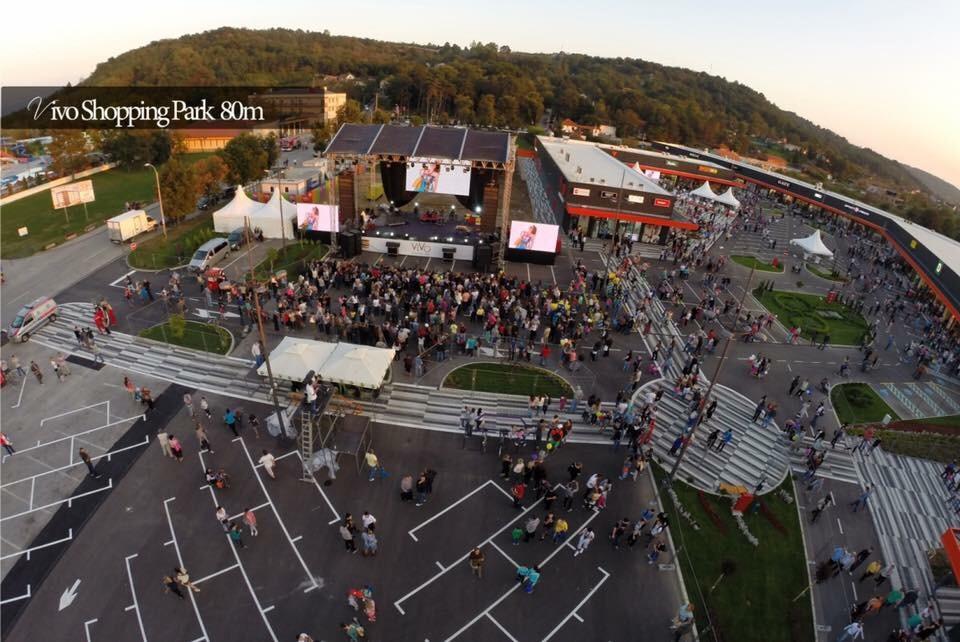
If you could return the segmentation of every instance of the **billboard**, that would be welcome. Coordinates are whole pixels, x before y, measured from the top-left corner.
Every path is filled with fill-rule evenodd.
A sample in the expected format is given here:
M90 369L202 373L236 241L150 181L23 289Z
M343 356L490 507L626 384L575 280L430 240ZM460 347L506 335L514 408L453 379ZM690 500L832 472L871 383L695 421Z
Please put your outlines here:
M559 226L523 221L511 221L509 240L509 248L512 249L556 253L559 230Z
M50 188L54 209L60 209L83 203L93 202L95 198L92 180L84 180L61 186Z
M448 161L438 161L427 159L411 159L407 166L406 175L406 190L421 193L436 193L458 195L468 195L470 190L471 169L469 164L455 163Z
M339 232L339 207L335 205L330 205L307 203L297 203L297 227L306 231L312 231Z

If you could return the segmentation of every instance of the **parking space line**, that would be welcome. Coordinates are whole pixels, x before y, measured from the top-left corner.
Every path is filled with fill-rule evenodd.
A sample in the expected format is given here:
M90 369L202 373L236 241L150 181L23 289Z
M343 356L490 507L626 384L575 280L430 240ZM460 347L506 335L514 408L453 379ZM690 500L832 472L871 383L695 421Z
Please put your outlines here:
M495 549L509 562L517 569L520 565L510 558L508 554L494 542L490 542L489 545Z
M51 474L61 472L77 466L84 462L78 462L57 468L53 468L49 470L0 485L0 488L5 488L15 484L21 483ZM90 458L91 462L105 458L109 461L112 456L121 452L144 446L149 445L149 435L145 435L142 442L94 457ZM46 465L44 462L38 462Z
M435 563L441 571L445 571L446 569L441 562L437 561Z
M250 508L251 511L257 511L270 506L270 502L266 502L261 504L254 507ZM230 516L229 519L231 521L241 518L245 514L242 512L235 515Z
M572 617L582 623L584 622L584 619L577 613L575 611L572 615L574 616Z
M116 421L110 422L101 426L74 434L69 436L59 438L46 442L37 441L37 445L17 450L13 455L8 455L8 457L15 457L24 453L61 442L76 438L77 437L88 434L133 420L146 418L144 414L140 414L135 416L130 417Z
M275 605L270 605L272 606L267 607L262 610L262 613L266 614L267 613L275 609Z
M91 642L90 625L97 622L99 618L93 618L95 619L88 620L84 622L84 629L86 637L86 642Z
M176 537L169 508L169 502L174 501L176 497L172 497L164 500L163 504L171 536L171 542L174 546L179 568L185 568L183 560ZM188 594L203 635L199 639L204 641L209 640L207 632L198 608L193 590L187 590Z
M601 579L574 608L565 618L558 623L556 627L545 636L541 642L548 642L566 623L572 616L581 622L584 620L576 613L609 578L610 574L598 565L597 569L604 575Z
M512 503L513 499L511 494L503 488L494 480L489 480L488 483L492 484L495 488L505 495ZM523 421L523 418L520 419Z
M299 450L292 450L278 457L275 457L275 460L278 461L290 456L299 455ZM264 464L256 464L254 468L262 468ZM232 441L236 441L240 438L236 438Z
M125 610L135 610L140 631L143 642L147 642L147 638L139 607L130 564L131 559L138 557L138 553L125 557L126 568L132 596L133 598L133 604Z
M224 536L231 551L236 561L245 583L257 609L261 613L261 618L273 642L278 642L278 639L268 619L257 595L241 561L236 547L230 540L229 534L224 533ZM207 486L211 496L214 506L220 506L213 487ZM203 461L202 454L198 453L202 469L206 468Z
M13 553L8 554L0 557L0 561L20 556L26 554L28 562L30 560L31 554L34 551L54 546L66 542L73 540L73 530L71 527L68 532L68 536L45 544L32 547ZM13 546L10 542L6 542L12 546Z
M27 381L27 376L23 376L21 379L21 385L17 403L10 408L15 409L21 405L23 393L24 391L25 385ZM3 458L6 459L6 457Z
M76 409L72 410L48 417L41 419L40 424L42 428L45 422L56 419L85 410L103 405L108 405L110 401L103 401Z
M86 492L79 495L73 496L60 500L35 508L31 506L29 510L0 518L0 523L35 512L39 511L66 503L72 508L72 501L101 492L112 489L112 477L107 486L91 491Z
M503 633L513 642L519 642L510 632L491 615L488 613L486 613L486 617Z
M311 584L316 586L317 582L314 576L309 569L298 548L292 539L267 489L242 438L240 438L240 444L254 472L254 474L283 532L308 578Z
M126 278L136 273L136 270L132 270L119 277L113 281L109 283L109 286L116 287L123 289L126 287L119 285L120 282L126 280Z
M553 265L550 266L550 268L553 284L556 285L557 283L556 276Z
M229 572L238 568L238 564L233 565L215 572L204 577L193 581L194 584L198 584L206 581L223 574Z
M325 502L330 509L334 516L334 518L327 524L334 524L340 521L340 517L339 514L314 476L311 473L311 480ZM303 460L302 456L297 449L296 453L302 464Z
M13 598L9 598L0 600L0 605L2 605L26 599L29 599L32 595L31 590L31 586L29 583L27 586L26 593L22 595Z
M454 508L461 503L465 501L475 494L482 490L490 484L499 487L493 480L488 480L467 494L407 532L414 541L419 541L414 533ZM506 494L510 497L509 493Z

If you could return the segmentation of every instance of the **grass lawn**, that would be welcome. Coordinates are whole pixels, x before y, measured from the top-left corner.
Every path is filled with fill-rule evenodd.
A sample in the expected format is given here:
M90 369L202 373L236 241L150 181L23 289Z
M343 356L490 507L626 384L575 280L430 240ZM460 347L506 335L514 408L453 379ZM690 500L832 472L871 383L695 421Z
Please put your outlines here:
M744 519L750 531L760 542L756 548L746 540L730 513L730 500L699 492L682 482L675 481L674 486L678 499L699 525L698 531L672 508L669 496L664 495L666 510L671 514L671 529L675 545L681 549L679 560L690 598L694 603L698 629L702 640L718 639L727 642L765 642L772 641L806 642L815 639L809 597L805 595L793 602L808 584L806 560L795 504L784 502L775 491L763 496L766 512L745 515ZM711 591L711 587L721 576L721 565L728 560L734 564L734 570ZM781 487L792 496L792 487L788 479ZM785 532L777 529L774 520ZM712 516L705 506L712 508Z
M756 268L757 271L764 271L769 272L782 273L784 268L783 269L782 263L777 267L773 266L770 262L765 262L758 259L756 257L744 255L731 255L730 257L732 261L748 268Z
M825 298L815 295L775 290L761 290L757 288L753 293L760 303L777 316L781 323L788 328L800 326L802 338L812 339L815 333L821 339L824 333L829 334L831 344L840 345L859 345L868 326L861 314L838 302L827 303Z
M0 240L5 258L21 258L36 253L52 242L63 243L67 234L80 233L90 224L100 225L107 219L124 212L124 202L137 201L152 203L156 197L155 179L152 169L142 167L130 170L116 168L87 177L92 181L96 200L87 204L87 219L82 205L69 207L69 224L63 211L53 209L50 191L44 191L3 206L0 221ZM182 155L184 162L192 163L211 155L207 152ZM29 234L23 238L18 235L18 228L28 226Z
M207 212L193 219L173 225L167 225L167 239L159 234L145 241L137 242L137 249L129 254L129 264L135 268L154 269L171 268L188 263L195 250L206 241L215 236L212 215Z
M838 273L834 275L832 269L825 269L822 267L808 262L806 265L807 270L813 274L821 278L832 281L842 282L846 282L848 279L844 276Z
M276 248L277 255L272 263L266 259L257 264L254 269L255 276L258 280L269 279L272 274L285 269L290 277L295 272L297 268L314 259L322 259L327 253L329 248L327 244L304 241L302 245L296 240L288 240L286 248Z
M877 430L875 435L881 438L881 448L887 452L947 463L960 460L960 436L954 436L931 432L907 432L895 430ZM864 431L860 429L850 430L850 434L859 435Z
M900 418L889 406L868 384L860 383L845 383L832 387L831 392L831 399L840 422L854 425L864 423L871 423L880 422L887 413L894 421Z
M193 321L186 321L186 326L183 336L178 338L173 336L168 323L164 323L144 330L138 334L142 337L147 338L180 346L220 354L226 354L232 344L230 332L215 325Z
M521 395L547 395L554 399L564 396L570 398L573 394L572 387L559 377L543 369L522 365L509 365L493 363L477 363L460 367L452 371L443 382L444 387L485 392Z
M951 415L949 416L945 416L926 418L918 421L927 424L932 424L952 428L960 428L960 415Z

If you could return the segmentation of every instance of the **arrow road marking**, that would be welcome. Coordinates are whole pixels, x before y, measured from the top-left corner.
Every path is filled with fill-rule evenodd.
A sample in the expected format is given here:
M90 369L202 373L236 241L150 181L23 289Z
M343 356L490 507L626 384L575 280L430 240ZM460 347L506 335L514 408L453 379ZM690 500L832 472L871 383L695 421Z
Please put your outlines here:
M59 602L59 611L62 611L73 603L77 596L77 590L81 582L81 579L77 579L72 586L66 589L61 596Z

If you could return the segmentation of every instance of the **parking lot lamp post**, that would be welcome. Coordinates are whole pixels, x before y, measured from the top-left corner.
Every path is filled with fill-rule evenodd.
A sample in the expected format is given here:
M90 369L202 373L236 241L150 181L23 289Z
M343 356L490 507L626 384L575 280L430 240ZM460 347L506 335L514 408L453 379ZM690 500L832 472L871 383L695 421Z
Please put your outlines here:
M163 237L166 238L167 234L165 223L165 219L159 177L158 169L152 163L145 163L144 167L150 167L153 171L155 175L157 194L160 213L161 224Z

